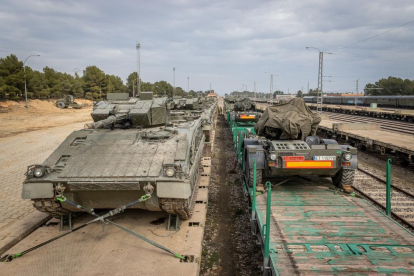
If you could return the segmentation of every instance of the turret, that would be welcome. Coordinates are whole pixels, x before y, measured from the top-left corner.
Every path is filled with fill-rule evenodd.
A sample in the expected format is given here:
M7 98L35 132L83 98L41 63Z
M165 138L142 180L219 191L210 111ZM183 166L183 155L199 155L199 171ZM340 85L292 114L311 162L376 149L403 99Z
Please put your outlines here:
M107 127L116 128L145 127L164 125L167 123L167 115L166 102L167 98L153 98L153 92L141 92L140 99L136 98L131 98L127 100L121 100L103 101L97 104L91 115L95 123L89 123L85 125L85 128L90 128L94 129Z

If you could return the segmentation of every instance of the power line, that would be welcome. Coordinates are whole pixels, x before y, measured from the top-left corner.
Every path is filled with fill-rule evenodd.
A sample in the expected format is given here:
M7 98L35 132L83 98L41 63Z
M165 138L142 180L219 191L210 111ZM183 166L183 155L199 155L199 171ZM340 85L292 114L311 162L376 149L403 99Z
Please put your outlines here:
M313 58L299 65L288 70L281 73L277 74L277 76L280 76L287 73L292 71L312 61L318 58L318 57L314 58Z
M347 48L366 41L373 38L380 36L384 34L392 31L407 25L413 23L414 23L414 20L413 20L396 27L388 30L381 33L367 38L351 44L340 48L335 51L338 51ZM294 70L316 59L317 58L313 58L313 59L307 61L293 68L278 74L279 76L285 74ZM411 62L395 61L393 62L398 62L409 63ZM338 55L342 55L333 53L331 54ZM392 60L385 60L387 61L394 61ZM385 59L378 59L380 60L384 60ZM365 58L363 57L358 57L361 58ZM357 57L359 56L355 56L353 57ZM377 58L373 58L371 59L375 59ZM353 55L348 55L351 56Z
M413 23L414 23L414 20L413 20L396 27L388 30L381 33L367 38L357 42L351 44L340 48L335 51L338 51L355 45L366 41L373 38L380 36L384 34L392 31L407 25Z
M413 64L413 62L400 61L394 60L385 59L369 57L365 57L353 55L345 54L340 54L332 53L330 54L335 55L349 57L354 57L362 59L367 59L380 60L385 61L398 62L402 63Z

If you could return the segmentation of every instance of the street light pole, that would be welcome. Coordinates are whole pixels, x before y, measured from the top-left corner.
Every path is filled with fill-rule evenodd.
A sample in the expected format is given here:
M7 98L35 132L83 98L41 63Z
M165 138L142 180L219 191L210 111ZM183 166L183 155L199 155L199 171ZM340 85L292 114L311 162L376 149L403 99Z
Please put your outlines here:
M38 56L38 57L41 55L32 55L28 56L25 60L23 65L24 71L24 76L25 92L25 107L28 108L27 92L27 84L26 77L25 68L25 64L28 59L33 56Z
M317 100L317 113L322 114L323 98L323 55L324 53L328 54L332 54L332 53L320 51L320 49L313 47L306 47L306 49L315 49L319 51L319 63L318 76L318 81Z

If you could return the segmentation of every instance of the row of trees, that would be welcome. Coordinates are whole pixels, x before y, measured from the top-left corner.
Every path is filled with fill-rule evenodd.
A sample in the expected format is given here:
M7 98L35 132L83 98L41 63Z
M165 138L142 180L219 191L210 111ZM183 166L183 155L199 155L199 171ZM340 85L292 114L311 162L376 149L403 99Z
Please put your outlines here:
M369 83L365 85L364 94L368 96L374 96L397 95L414 95L414 80L404 79L399 78L390 76L390 77L381 79L373 84ZM297 97L312 96L317 96L318 89L309 89L309 93L304 93L299 89L296 94ZM244 97L254 97L254 92L247 92L249 91L239 92L235 91L229 94L234 96L241 95ZM269 94L258 92L258 98L262 98L269 97ZM273 94L273 98L277 95L283 95L285 92L277 90Z
M383 78L373 84L369 83L365 86L365 91L364 89L366 95L380 96L385 95L414 95L414 80L404 79L389 76L387 79Z
M365 85L364 91L365 96L376 96L399 95L414 95L414 80L404 79L390 76L390 77L381 79L377 81L373 84L369 83ZM308 93L304 94L300 89L297 93L297 97L310 96L317 96L317 89L310 89Z
M127 92L132 95L133 91L137 91L137 74L135 71L129 75L125 84L120 77L113 75L107 74L96 66L87 66L80 77L77 71L74 75L58 72L51 68L45 67L42 72L34 70L28 66L23 67L23 62L18 60L16 56L12 54L4 58L0 58L0 98L19 99L24 96L24 79L26 74L27 89L29 98L58 98L64 95L73 95L77 98L85 98L93 100L102 99L106 98L106 93L118 93ZM160 81L153 83L141 81L141 91L153 91L155 95L160 95L173 96L173 86L165 81ZM174 95L183 96L188 94L180 87L176 87ZM210 91L195 91L191 90L190 95L196 96L201 94L205 95Z

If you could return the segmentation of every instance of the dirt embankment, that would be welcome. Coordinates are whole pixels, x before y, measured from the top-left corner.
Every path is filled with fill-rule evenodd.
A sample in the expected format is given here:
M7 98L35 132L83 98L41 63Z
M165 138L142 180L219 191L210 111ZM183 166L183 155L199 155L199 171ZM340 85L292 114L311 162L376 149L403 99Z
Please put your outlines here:
M55 106L55 100L29 100L29 107L25 108L25 101L0 101L0 120L1 124L0 133L0 138L12 136L25 132L38 130L79 122L86 122L91 121L90 113L91 113L93 104L92 101L78 99L76 102L85 106L81 109L74 109L70 108L64 109L60 109Z

